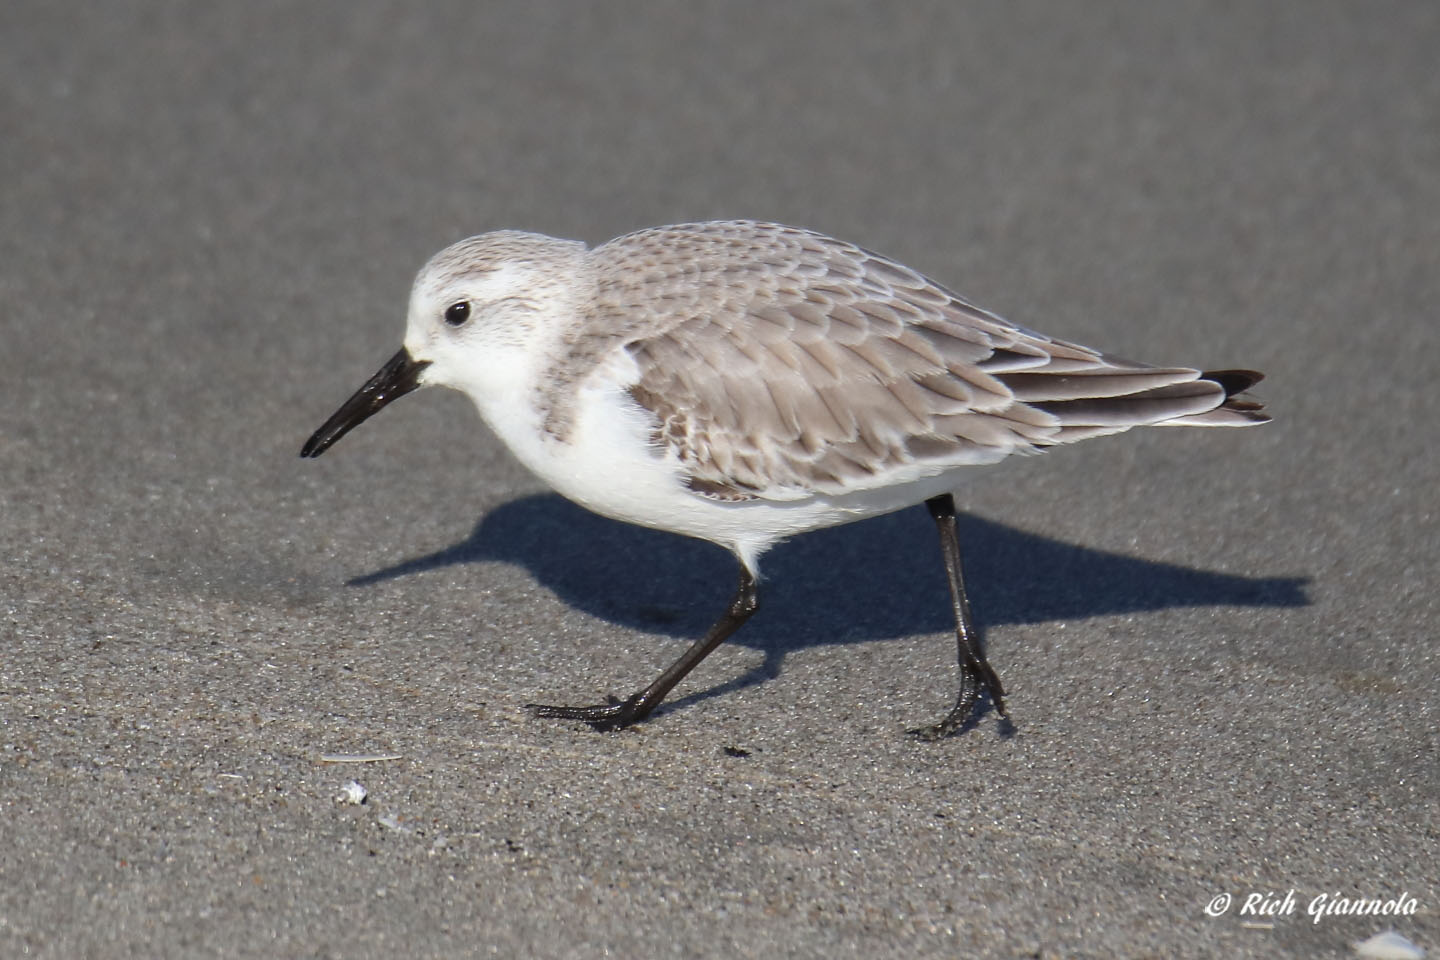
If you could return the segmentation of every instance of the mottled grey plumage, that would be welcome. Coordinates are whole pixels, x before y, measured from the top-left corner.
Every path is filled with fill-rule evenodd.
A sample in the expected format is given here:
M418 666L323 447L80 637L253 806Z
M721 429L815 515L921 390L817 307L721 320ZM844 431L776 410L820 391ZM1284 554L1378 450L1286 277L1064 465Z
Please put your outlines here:
M726 221L653 228L623 236L592 250L582 268L594 285L589 312L554 369L569 369L547 397L552 427L563 432L573 392L564 388L594 360L623 345L640 368L631 396L655 417L655 443L676 453L697 493L720 499L791 498L800 493L840 494L882 485L898 469L992 463L1008 455L1145 425L1246 425L1267 420L1259 404L1231 396L1261 378L1248 370L1206 373L1186 367L1157 367L1131 362L1011 324L892 260L815 232L770 223Z

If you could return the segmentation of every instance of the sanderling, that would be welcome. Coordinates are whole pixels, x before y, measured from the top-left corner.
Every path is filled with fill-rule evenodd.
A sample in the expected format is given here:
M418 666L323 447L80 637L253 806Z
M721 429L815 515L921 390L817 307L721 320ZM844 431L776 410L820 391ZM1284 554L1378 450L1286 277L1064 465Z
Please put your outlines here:
M891 259L815 232L764 222L726 221L660 227L631 233L597 247L525 232L499 230L462 241L438 253L420 270L412 290L404 346L307 441L300 455L313 458L389 402L421 386L444 385L463 391L517 458L565 497L609 517L711 541L731 551L739 562L739 586L720 620L652 683L626 700L580 707L529 705L538 716L586 721L599 729L623 727L645 718L680 680L757 610L757 560L769 547L789 536L925 503L937 525L956 623L960 680L956 704L941 722L913 732L935 738L961 728L986 692L1000 716L1006 716L1003 687L981 649L966 600L952 494L963 469L1141 425L1244 426L1267 421L1260 404L1239 394L1262 378L1255 371L1159 367L1133 362L1011 324Z

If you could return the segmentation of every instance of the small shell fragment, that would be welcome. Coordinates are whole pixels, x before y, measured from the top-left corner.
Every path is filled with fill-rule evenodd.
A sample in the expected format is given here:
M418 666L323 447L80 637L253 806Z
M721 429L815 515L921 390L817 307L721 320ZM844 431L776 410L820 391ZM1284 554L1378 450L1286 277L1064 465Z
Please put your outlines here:
M365 787L355 780L349 780L342 788L342 793L335 799L339 802L355 805L363 804L367 796L367 791Z

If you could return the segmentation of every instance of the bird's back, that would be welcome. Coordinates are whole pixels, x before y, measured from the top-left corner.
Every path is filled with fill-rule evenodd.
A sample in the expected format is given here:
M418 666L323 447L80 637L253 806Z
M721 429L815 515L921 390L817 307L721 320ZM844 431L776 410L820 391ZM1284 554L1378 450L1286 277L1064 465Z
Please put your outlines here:
M811 494L844 495L1141 425L1239 426L1266 421L1259 404L1236 395L1261 377L1252 371L1203 372L1191 367L1158 367L1132 362L1009 323L888 258L814 232L770 223L725 221L654 228L620 237L590 252L596 299L571 348L596 354L623 348L639 371L629 395L653 418L656 450L675 453L695 494L720 500L793 499Z

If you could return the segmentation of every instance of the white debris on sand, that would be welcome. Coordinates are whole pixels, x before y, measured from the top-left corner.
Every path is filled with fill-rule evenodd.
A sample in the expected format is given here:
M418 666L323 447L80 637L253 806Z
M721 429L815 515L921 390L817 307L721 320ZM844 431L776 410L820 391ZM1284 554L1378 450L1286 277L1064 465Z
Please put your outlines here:
M1371 960L1423 960L1426 951L1391 929L1377 934L1362 942L1356 942L1351 945L1359 956Z
M399 818L392 814L387 814L378 818L378 823L383 826L391 830L402 833L414 833L414 828L402 823Z
M367 796L367 791L365 787L355 780L349 780L342 788L341 794L336 798L337 802L355 805L363 804Z

